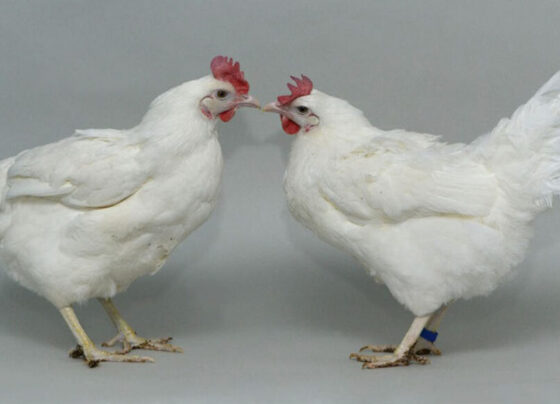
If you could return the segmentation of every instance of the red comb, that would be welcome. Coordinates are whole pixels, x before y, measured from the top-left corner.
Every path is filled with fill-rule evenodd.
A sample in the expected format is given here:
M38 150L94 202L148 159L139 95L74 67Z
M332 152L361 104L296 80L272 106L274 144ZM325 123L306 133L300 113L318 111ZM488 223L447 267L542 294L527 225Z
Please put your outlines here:
M210 67L214 78L223 81L229 82L239 94L247 94L249 90L249 83L244 78L244 74L240 69L239 61L234 63L232 58L221 56L215 56L211 62Z
M292 80L296 83L296 86L290 83L286 84L292 94L288 95L278 96L277 100L280 105L285 105L289 104L294 100L299 97L309 95L313 88L313 84L311 80L306 76L302 74L301 79L294 76L290 76Z

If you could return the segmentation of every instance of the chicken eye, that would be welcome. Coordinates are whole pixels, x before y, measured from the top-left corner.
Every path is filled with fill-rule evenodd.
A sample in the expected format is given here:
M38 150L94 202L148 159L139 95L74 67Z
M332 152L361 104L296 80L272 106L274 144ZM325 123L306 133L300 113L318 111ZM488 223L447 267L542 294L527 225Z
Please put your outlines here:
M222 99L226 97L229 94L228 91L221 89L217 91L216 94L217 97Z
M304 114L308 112L309 110L309 108L305 106L299 106L296 108L297 110L300 114Z

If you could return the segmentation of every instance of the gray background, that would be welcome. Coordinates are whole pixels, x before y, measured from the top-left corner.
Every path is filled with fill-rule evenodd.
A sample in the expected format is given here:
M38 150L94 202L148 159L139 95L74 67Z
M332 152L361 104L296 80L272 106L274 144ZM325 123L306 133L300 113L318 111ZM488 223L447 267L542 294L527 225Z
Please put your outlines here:
M0 401L131 402L138 398L147 402L382 402L556 402L560 391L559 306L560 213L557 206L537 219L535 240L516 277L489 297L455 303L442 325L439 344L445 354L430 365L365 372L346 356L365 343L398 343L412 318L350 258L317 240L289 216L280 186L291 139L281 132L278 117L252 111L240 111L231 123L219 127L226 162L221 202L211 219L180 246L157 276L137 280L115 303L143 336L173 335L186 352L182 355L155 353L156 365L103 364L93 371L65 355L75 340L52 305L12 282L0 270ZM403 128L445 135L449 141L470 141L508 115L560 67L560 4L556 1L523 2L383 1L159 1L1 1L0 6L0 158L71 134L75 128L134 126L153 97L180 82L208 74L209 60L219 53L239 58L255 94L265 103L284 91L289 74L307 73L321 90L351 100L380 128ZM96 343L113 336L114 330L96 301L76 309L83 324Z

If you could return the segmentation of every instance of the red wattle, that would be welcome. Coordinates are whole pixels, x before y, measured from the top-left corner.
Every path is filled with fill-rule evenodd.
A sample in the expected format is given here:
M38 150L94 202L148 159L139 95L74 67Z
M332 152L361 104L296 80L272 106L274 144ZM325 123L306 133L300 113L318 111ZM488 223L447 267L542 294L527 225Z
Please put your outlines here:
M300 126L296 123L285 116L281 114L281 119L282 127L285 132L290 135L293 135L299 132L300 128Z
M227 122L232 119L235 114L236 111L235 108L232 108L232 109L225 111L219 114L220 119L224 122Z

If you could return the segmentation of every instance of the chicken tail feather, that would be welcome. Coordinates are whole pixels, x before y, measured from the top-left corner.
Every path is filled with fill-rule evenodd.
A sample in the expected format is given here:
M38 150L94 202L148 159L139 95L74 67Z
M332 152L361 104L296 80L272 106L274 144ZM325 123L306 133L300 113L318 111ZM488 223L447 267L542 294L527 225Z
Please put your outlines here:
M537 212L552 205L554 195L560 195L560 71L538 90L536 94L525 104L519 107L509 119L503 119L490 134L480 139L478 151L484 155L487 162L501 179L507 193L519 202L521 208L532 208Z

